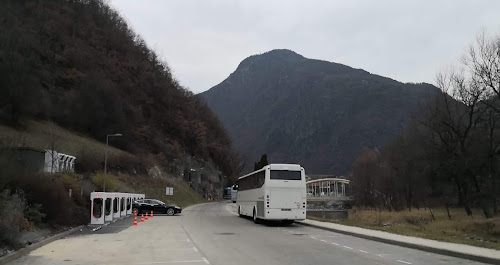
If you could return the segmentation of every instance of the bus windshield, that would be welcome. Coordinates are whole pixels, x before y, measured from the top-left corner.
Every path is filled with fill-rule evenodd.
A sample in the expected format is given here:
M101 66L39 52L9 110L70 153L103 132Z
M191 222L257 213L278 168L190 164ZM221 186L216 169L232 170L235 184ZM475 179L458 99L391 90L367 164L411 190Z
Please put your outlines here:
M281 170L271 170L270 173L270 179L279 180L301 180L301 171L297 171Z

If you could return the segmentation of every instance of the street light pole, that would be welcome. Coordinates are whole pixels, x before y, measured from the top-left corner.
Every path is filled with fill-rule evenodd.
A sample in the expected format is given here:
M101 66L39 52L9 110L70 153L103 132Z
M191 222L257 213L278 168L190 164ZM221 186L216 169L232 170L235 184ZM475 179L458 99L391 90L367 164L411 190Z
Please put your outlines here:
M119 137L123 135L119 133L116 134L107 134L106 139L106 146L105 155L104 168L103 185L103 192L107 191L106 190L106 181L107 169L107 165L108 147L109 137Z

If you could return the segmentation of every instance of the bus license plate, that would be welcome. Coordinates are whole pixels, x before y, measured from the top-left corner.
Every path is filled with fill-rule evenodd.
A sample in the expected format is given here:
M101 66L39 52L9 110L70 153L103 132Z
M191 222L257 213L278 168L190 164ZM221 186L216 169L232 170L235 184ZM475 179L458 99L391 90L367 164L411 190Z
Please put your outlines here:
M281 209L281 211L291 211L291 209Z

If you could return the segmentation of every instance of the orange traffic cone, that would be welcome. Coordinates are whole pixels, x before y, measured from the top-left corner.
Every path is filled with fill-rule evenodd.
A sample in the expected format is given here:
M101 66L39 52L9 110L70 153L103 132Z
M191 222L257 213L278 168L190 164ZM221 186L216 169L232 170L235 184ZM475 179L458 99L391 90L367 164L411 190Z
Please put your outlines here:
M154 217L153 212L153 210L151 210L151 213L150 217L153 218Z
M144 214L141 214L141 221L139 222L144 222Z
M134 224L132 225L137 226L138 225L137 220L137 215L135 215L134 218Z
M148 213L146 211L146 215L145 219L146 221L149 220L148 217Z

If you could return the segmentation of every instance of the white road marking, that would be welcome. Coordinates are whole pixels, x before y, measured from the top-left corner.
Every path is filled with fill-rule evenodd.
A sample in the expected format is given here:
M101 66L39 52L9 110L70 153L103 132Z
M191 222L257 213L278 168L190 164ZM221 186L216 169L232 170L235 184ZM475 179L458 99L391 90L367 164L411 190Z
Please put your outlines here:
M406 264L412 264L412 263L405 261L401 260L397 260L398 262Z
M188 239L186 239L187 242L192 242Z
M324 240L320 240L321 242L325 242L326 243L328 241Z
M178 263L200 263L204 262L208 264L210 264L207 260L203 258L202 260L189 260L171 261L164 261L156 262L152 262L134 263L137 265L157 264L161 264Z
M185 239L187 240L167 240L163 241L163 240L161 241L167 243L171 243L186 242L190 242L189 239Z
M350 249L354 249L352 247L346 246L342 246L345 248Z
M195 247L193 247L193 250L196 252L198 252L198 249Z
M192 248L155 248L155 250L164 251L180 251L191 250L195 249L194 247ZM194 250L197 251L197 250L198 249Z
M363 250L359 250L359 252L365 253L369 253L368 252Z
M316 238L311 236L310 238L314 239L318 239Z
M330 243L337 246L339 246L339 244L337 243L332 243L334 242Z
M210 263L206 258L202 258L203 260L206 264L210 264Z
M234 212L231 210L230 211L227 207L231 204L227 204L225 208L227 211L234 215L238 216L238 214Z

